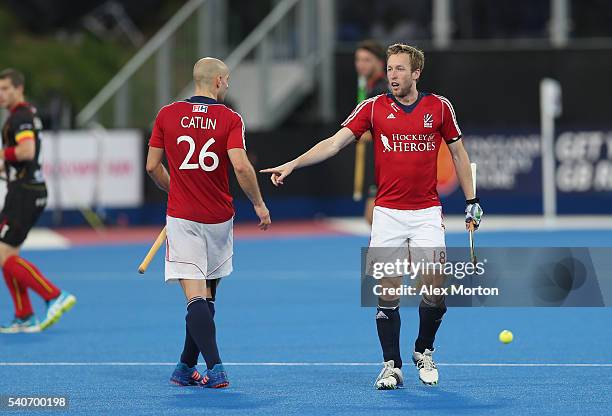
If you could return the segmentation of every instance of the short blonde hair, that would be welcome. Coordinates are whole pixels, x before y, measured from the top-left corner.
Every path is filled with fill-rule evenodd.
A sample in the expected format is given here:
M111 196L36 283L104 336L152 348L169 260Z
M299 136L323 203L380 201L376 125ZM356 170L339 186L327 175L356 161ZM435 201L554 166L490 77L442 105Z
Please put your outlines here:
M400 43L395 43L397 44L390 45L387 50L387 59L392 55L400 54L404 53L409 55L411 64L411 71L413 72L417 70L423 71L425 59L424 54L421 50L414 47L404 44Z

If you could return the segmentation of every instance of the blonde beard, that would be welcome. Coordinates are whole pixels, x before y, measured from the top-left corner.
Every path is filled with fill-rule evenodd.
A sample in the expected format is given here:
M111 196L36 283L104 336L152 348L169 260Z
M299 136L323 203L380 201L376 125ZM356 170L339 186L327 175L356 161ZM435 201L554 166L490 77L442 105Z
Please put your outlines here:
M413 81L407 88L407 91L404 95L404 90L401 90L399 94L393 96L397 99L404 99L409 96L414 90L414 92L418 97L418 92L416 88L416 82Z

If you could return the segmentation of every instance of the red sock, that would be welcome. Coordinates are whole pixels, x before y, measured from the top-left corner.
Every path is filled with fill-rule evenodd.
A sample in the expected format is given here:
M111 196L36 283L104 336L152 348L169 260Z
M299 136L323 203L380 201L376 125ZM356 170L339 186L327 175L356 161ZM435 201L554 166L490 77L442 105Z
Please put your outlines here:
M16 279L20 287L29 288L33 290L38 294L46 301L56 298L60 295L60 290L47 279L42 274L35 265L18 256L10 256L5 262L3 268L4 274Z
M33 311L27 290L26 288L22 286L18 283L17 279L11 276L5 272L4 275L5 281L10 292L13 300L15 312L15 317L22 319L27 317L33 314Z

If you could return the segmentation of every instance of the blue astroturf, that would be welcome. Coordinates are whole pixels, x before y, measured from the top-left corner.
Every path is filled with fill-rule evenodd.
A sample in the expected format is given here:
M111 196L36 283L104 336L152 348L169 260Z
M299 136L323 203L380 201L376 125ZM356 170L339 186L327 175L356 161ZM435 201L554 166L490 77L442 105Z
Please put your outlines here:
M168 379L183 345L185 305L179 286L163 284L163 256L157 257L143 278L134 270L148 247L144 245L101 246L25 252L50 278L79 297L77 305L55 326L40 334L0 335L0 395L41 396L60 395L69 397L69 414L157 415L174 414L243 415L398 414L412 411L421 415L612 414L612 312L611 308L450 308L436 340L436 359L440 364L440 385L431 388L419 384L414 368L405 364L406 389L395 391L375 391L372 386L382 361L374 321L374 310L359 307L359 251L368 239L356 237L311 237L236 241L233 275L221 284L217 297L217 328L220 351L230 376L231 388L219 391L169 386ZM612 232L595 231L479 233L477 244L491 246L608 246L612 240ZM402 309L402 354L408 363L418 325L416 309ZM1 318L9 318L12 310L8 292L0 289ZM512 329L516 340L505 346L496 339L501 329ZM465 245L465 234L447 234L447 245ZM581 364L597 364L589 367L543 366L539 364ZM497 366L506 363L534 364L530 366ZM18 362L40 364L24 366L5 365ZM43 310L42 301L35 299L35 309Z

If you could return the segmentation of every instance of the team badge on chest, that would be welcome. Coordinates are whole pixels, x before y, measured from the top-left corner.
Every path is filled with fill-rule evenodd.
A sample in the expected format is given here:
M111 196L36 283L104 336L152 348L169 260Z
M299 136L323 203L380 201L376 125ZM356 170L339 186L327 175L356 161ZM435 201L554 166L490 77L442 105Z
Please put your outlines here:
M432 128L433 126L433 118L432 114L426 113L423 118L423 127L426 128Z

